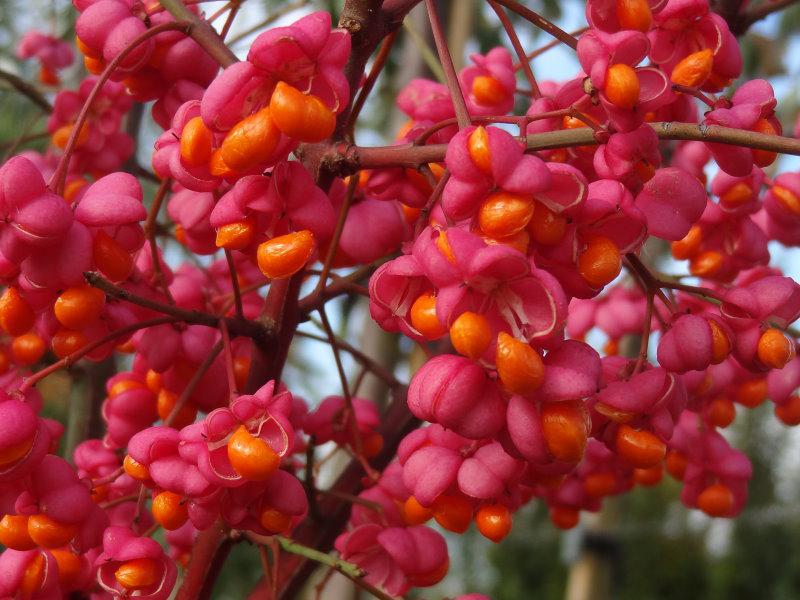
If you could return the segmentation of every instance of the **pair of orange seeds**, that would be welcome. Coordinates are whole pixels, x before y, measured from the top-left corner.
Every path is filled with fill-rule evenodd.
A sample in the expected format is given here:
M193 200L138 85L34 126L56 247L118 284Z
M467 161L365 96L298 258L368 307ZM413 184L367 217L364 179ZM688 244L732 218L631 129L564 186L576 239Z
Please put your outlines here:
M186 123L181 134L180 155L185 164L191 167L207 166L213 176L228 177L251 170L269 159L277 147L282 133L301 142L313 143L322 141L331 135L335 126L335 114L316 96L305 94L281 80L273 91L269 105L243 119L231 128L218 148L214 147L213 133L206 127L201 117L195 117Z
M410 496L403 505L402 512L405 522L409 525L420 525L433 518L442 527L456 533L464 533L468 528L473 518L473 509L470 503L465 498L458 496L441 495L436 499L431 507L423 507L414 496ZM487 538L497 543L506 537L512 528L512 517L508 508L501 504L494 503L481 506L475 514L475 522L479 532Z
M30 550L39 547L50 549L60 548L69 543L78 532L77 525L61 523L43 514L37 514L32 516L7 514L0 521L0 543L9 548L20 551Z
M66 590L72 589L78 581L82 570L81 558L66 548L50 549L49 551L57 563L59 585ZM44 555L39 553L29 562L24 571L19 586L19 593L21 598L26 599L34 597L41 590L46 574L46 561Z

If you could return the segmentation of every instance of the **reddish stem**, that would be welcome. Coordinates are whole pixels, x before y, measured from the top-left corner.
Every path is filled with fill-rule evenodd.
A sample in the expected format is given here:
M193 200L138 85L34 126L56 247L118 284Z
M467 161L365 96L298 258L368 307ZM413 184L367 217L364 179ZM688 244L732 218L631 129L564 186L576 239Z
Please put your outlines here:
M350 138L353 139L355 124L365 103L385 65L397 35L397 31L393 31L384 40L367 77L353 105L352 111L348 119L347 129Z
M18 393L23 393L47 376L62 368L68 367L96 349L123 336L144 328L170 323L178 321L176 317L161 317L139 322L118 329L95 341L90 343L52 364L38 371L25 379L18 388Z
M442 24L437 9L435 0L425 0L435 44L444 71L446 83L454 106L459 128L470 126L470 117L453 62L446 40Z
M573 49L577 49L577 39L573 36L560 28L550 21L527 7L514 0L493 0L497 3L506 7Z
M541 94L533 72L522 45L511 21L506 14L495 1L490 0L489 4L497 15L506 32L518 58L520 66L523 70L531 88L530 93L534 99L540 98Z
M175 303L164 275L157 244L155 232L157 219L162 204L170 187L171 182L171 178L166 178L160 184L152 203L143 229L149 244L154 271L157 283L166 297L170 305L174 305Z

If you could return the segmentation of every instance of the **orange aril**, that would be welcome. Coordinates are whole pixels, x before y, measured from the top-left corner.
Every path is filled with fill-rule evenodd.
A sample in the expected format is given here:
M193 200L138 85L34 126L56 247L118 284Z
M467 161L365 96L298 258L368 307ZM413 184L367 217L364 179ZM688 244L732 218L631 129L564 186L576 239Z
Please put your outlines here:
M27 302L20 294L17 288L13 287L7 287L0 299L0 325L10 336L18 336L27 332L33 327L35 320L35 314Z
M672 71L670 78L673 83L689 88L693 88L702 86L710 76L713 67L714 53L710 48L707 48L690 54L676 64Z
M483 126L479 126L469 135L467 144L468 152L473 162L483 174L490 176L492 171L491 164L491 157L488 133Z
M244 356L236 356L233 361L234 378L237 388L241 390L245 388L249 375L251 364L251 359Z
M447 530L457 533L464 533L469 527L472 517L472 508L468 500L460 496L452 496L440 495L434 502L432 506L433 514L437 523Z
M217 148L213 153L209 161L209 172L212 176L226 178L236 176L236 171L227 165L224 160L221 148Z
M687 458L681 453L671 449L666 455L665 464L666 469L669 474L678 481L682 481L688 464Z
M268 531L274 533L281 533L285 532L290 528L292 520L291 516L284 513L274 508L266 507L261 510L259 517L260 524Z
M635 468L633 477L635 482L640 485L647 486L655 486L660 482L663 476L663 469L661 465L654 465L656 466L645 468Z
M760 149L754 149L752 150L754 162L759 167L764 168L772 164L777 159L777 153L773 151ZM768 119L760 118L756 123L752 130L755 132L768 135L778 135L778 131Z
M636 30L642 32L647 32L652 24L652 14L647 0L616 0L616 16L622 29Z
M589 430L586 409L581 401L567 401L565 402L551 402L543 405L540 414L542 432L548 452L554 459L565 462L576 463L580 461L583 456L587 442Z
M46 573L46 564L44 554L38 553L27 565L20 581L18 589L22 598L26 600L35 596L41 589Z
M63 194L63 198L69 203L72 203L76 198L79 192L89 184L87 180L81 177L78 177L68 182L65 186Z
M122 281L128 278L132 271L134 264L133 257L109 235L100 230L96 235L93 242L93 256L95 264L100 271L110 280L116 282Z
M32 540L42 547L47 548L57 548L66 545L77 534L78 530L76 525L62 523L51 518L44 514L39 514L28 517L28 532Z
M638 430L626 424L621 424L617 430L616 439L616 448L619 455L635 467L642 468L652 467L662 462L666 453L666 444L654 434L646 430Z
M732 349L732 345L730 340L727 335L717 322L712 319L708 319L709 326L711 331L712 341L712 364L718 364L724 360L730 353Z
M37 543L30 537L27 527L28 523L28 517L24 515L16 515L6 514L0 521L0 543L8 548L19 551L24 551L33 549L37 547Z
M188 520L188 508L183 502L180 495L169 491L163 491L153 497L151 511L155 521L161 525L164 529L169 531L178 529Z
M200 116L196 116L188 121L184 126L180 139L180 155L182 160L188 165L194 167L206 165L209 161L213 152L213 134L205 124Z
M793 426L800 424L800 396L795 394L789 397L787 401L780 405L776 405L774 410L777 418L786 425Z
M362 440L362 452L365 458L373 458L379 454L383 448L384 444L384 438L379 432L372 432Z
M552 523L559 529L566 530L574 528L578 523L580 515L578 510L570 507L562 506L552 506L550 508L549 515Z
M227 456L235 472L245 479L252 481L264 481L277 470L280 464L280 456L263 440L250 434L245 426L241 425L231 437L227 444Z
M162 386L162 378L161 374L149 368L145 375L145 384L148 389L154 393L158 393Z
M788 211L796 216L800 216L800 198L793 192L787 188L779 185L774 185L770 191L777 199L779 204Z
M450 329L450 341L457 352L474 360L478 359L486 350L491 343L492 331L488 320L485 316L467 310L456 319Z
M610 356L615 356L619 354L619 339L609 338L606 342L603 347L603 351L605 355Z
M422 506L414 496L409 496L404 503L402 509L403 519L408 526L420 525L431 519L433 515L433 510L430 508Z
M420 295L413 303L410 310L410 317L411 325L427 340L433 340L438 339L447 333L447 329L440 322L436 315L436 299L434 295L426 292Z
M584 478L583 484L585 492L592 497L598 498L612 494L615 490L617 486L616 478L612 472L599 472L597 473L591 473Z
M598 413L617 423L626 423L632 420L636 417L636 413L627 410L623 410L606 404L602 402L597 402L593 408Z
M711 517L720 517L728 515L733 507L734 503L734 497L732 492L728 487L721 483L716 483L705 488L699 495L697 499L697 507Z
M527 254L530 240L530 236L527 231L522 231L514 235L502 238L494 238L486 236L482 236L483 240L489 245L503 244L513 248L523 254Z
M65 328L60 328L53 336L51 342L51 346L54 354L59 358L63 358L83 348L88 342L87 338L80 332Z
M683 239L671 243L671 252L673 257L678 260L685 260L690 258L696 254L699 249L702 242L702 231L701 227L697 225L693 225Z
M540 202L536 202L534 213L528 224L528 231L535 242L544 245L554 245L561 241L565 234L567 226L567 219L559 215Z
M105 62L100 58L96 58L85 56L84 59L84 65L88 72L94 75L100 75L104 71L105 67Z
M330 137L334 130L336 122L336 115L317 97L310 94L305 94L283 81L279 81L276 86L271 97L269 107L271 116L278 129L288 136L305 143L318 143Z
M485 537L496 543L498 543L508 535L512 528L513 523L511 514L508 508L501 504L489 504L481 507L474 518L479 532Z
M0 349L0 374L7 372L10 365L10 360L8 354L5 350Z
M98 55L92 48L87 45L76 35L75 38L76 45L79 50L83 55L95 58L98 58L102 55Z
M622 109L631 109L639 102L640 88L639 79L634 69L628 65L621 63L617 63L609 67L606 74L606 80L604 86L604 92L607 100L612 104Z
M765 366L775 369L781 369L790 361L795 357L795 343L782 331L775 328L768 328L761 335L757 347L757 354L759 359Z
M74 128L74 124L70 123L62 126L55 131L51 137L51 143L56 147L63 150L66 146ZM79 148L88 141L89 135L89 126L87 122L84 122L75 142L75 148Z
M124 379L117 381L112 385L108 391L108 397L112 399L122 394L135 389L142 389L146 387L142 382L135 379Z
M31 332L13 338L11 348L13 358L19 364L25 366L33 365L41 359L46 351L46 347L45 343L41 337L35 333Z
M256 224L254 219L250 218L245 219L224 225L217 229L215 242L217 247L232 250L242 250L252 243L255 233Z
M756 378L740 383L736 390L735 401L749 408L755 408L765 401L767 396L767 383L765 378Z
M57 319L63 326L69 329L80 330L94 323L100 316L105 305L105 293L96 288L85 286L73 286L65 290L59 295L54 304L54 312Z
M748 202L753 196L753 191L751 187L744 182L739 181L720 196L720 202L727 207L734 208Z
M497 340L497 347L495 361L500 380L504 388L512 394L529 394L536 390L542 383L545 368L540 354L528 344L518 340L505 332L499 332Z
M437 248L446 259L451 263L456 264L456 258L448 239L446 231L441 230L435 241L435 244Z
M171 414L179 398L178 395L164 388L158 391L156 407L159 417L164 421ZM197 413L197 409L191 402L186 402L177 413L170 426L176 429L181 429L186 426L194 423Z
M34 442L34 438L32 437L5 447L0 452L0 469L17 462L29 452Z
M290 277L302 269L311 257L316 247L316 243L313 233L308 230L302 230L273 238L259 245L257 252L257 260L260 271L269 279L281 279Z
M507 98L509 94L499 81L493 77L484 75L479 75L473 79L471 88L472 94L478 104L489 106L498 104L502 102Z
M123 469L130 477L138 481L142 481L143 482L149 480L149 471L147 467L134 459L129 455L126 455L123 461Z
M513 194L500 191L489 195L481 205L478 211L478 225L483 233L494 238L505 238L516 234L524 230L533 216L535 208L532 198L517 194Z
M232 170L241 172L248 171L265 162L269 159L277 146L280 139L280 131L274 123L271 117L269 108L265 107L236 124L227 134L219 149L221 158L225 166Z
M401 203L400 207L404 217L405 221L409 224L413 224L419 219L421 212L420 208L411 207Z
M720 428L725 428L735 420L736 412L734 404L729 398L723 397L718 397L711 400L706 413L709 423Z
M614 280L620 273L622 265L620 251L613 241L607 238L598 236L588 240L586 248L578 257L577 264L579 273L586 283L594 289L600 288Z
M720 252L713 250L708 250L692 256L690 261L689 270L692 275L699 277L713 277L720 271L724 263L724 257Z
M155 585L158 583L161 573L161 569L159 564L156 560L149 558L140 558L124 562L115 570L115 579L121 586L127 590L134 591L144 589Z
M634 162L633 169L642 182L647 182L655 176L656 169L655 165L644 159Z
M82 568L81 557L67 549L60 548L50 550L56 562L58 569L58 578L60 586L67 592L76 585L81 574Z

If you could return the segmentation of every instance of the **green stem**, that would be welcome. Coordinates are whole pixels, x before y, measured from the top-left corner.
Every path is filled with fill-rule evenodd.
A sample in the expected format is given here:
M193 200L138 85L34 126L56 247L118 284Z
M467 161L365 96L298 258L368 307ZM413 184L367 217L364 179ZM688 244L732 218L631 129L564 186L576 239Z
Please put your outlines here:
M298 555L328 566L335 569L341 573L352 579L360 579L367 573L362 569L354 564L324 553L281 536L275 536L275 538L285 552Z

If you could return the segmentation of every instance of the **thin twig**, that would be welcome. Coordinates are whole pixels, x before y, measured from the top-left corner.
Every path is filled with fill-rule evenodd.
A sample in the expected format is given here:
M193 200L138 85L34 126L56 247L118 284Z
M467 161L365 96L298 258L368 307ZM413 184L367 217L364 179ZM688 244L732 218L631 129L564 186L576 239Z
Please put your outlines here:
M66 368L73 364L94 350L119 338L136 331L142 329L163 324L173 323L180 320L174 317L160 317L136 323L116 330L99 339L92 342L79 349L56 362L40 370L23 380L18 390L20 394L35 385L41 380L59 369Z
M228 45L232 45L242 40L266 27L281 17L293 11L301 8L308 4L310 0L297 0L297 1L284 5L263 20L244 31L233 37L228 41Z
M446 79L442 68L436 57L436 55L429 46L427 41L417 30L413 25L410 19L406 18L403 22L402 27L410 36L425 64L429 70L437 80L440 83L444 84Z
M206 374L214 361L221 351L223 346L222 340L219 340L213 347L194 373L168 415L162 423L166 426L171 426L191 397L202 379Z
M225 44L218 34L207 22L188 10L181 0L160 0L160 4L176 18L189 24L188 33L202 48L224 68L238 62L238 58Z
M358 174L353 174L348 183L342 205L340 208L332 239L329 246L322 269L314 293L320 293L324 288L327 283L328 274L330 270L337 251L346 220L359 180Z
M383 380L390 388L401 388L403 384L396 379L390 372L357 348L343 339L336 337L336 343L339 348L347 352L367 370ZM301 337L325 343L330 343L330 339L325 337L316 335L305 331L297 331L295 335Z
M48 113L52 112L53 108L51 104L39 90L28 82L16 75L7 71L0 69L0 80L4 80L10 84L13 88L33 102L44 111Z
M385 38L375 59L368 75L357 97L354 102L352 110L348 118L348 125L347 130L352 140L356 122L361 111L379 76L385 65L397 35L397 31L394 31Z
M560 28L550 21L527 7L514 0L495 0L497 3L502 5L516 13L544 31L559 40L573 49L577 49L577 39L573 36Z
M229 274L233 292L234 302L236 309L236 314L239 319L244 319L244 314L243 310L242 297L236 268L232 252L227 247L224 251L229 271Z
M332 568L339 572L347 577L357 585L381 600L396 600L394 597L363 580L366 573L363 569L354 564L302 545L287 538L280 536L275 536L276 541L280 544L281 548L286 552L299 555Z
M531 88L531 95L535 100L541 97L540 91L529 61L526 56L524 49L514 28L513 24L504 11L496 2L490 0L489 4L497 15L502 24L517 55L518 59Z
M160 184L152 203L143 229L146 238L149 244L154 273L158 284L170 304L174 306L175 302L167 284L163 270L155 233L156 227L156 223L161 206L171 185L171 178L165 178Z
M219 317L213 314L192 310L183 309L177 306L164 304L135 294L116 285L95 272L84 272L84 279L92 286L100 289L110 296L171 316L180 321L217 328ZM273 332L269 324L248 320L241 320L237 318L226 318L231 334L244 336L256 339L264 339L272 336Z
M435 0L425 0L427 10L436 48L444 71L446 83L452 100L460 128L468 127L470 123L470 116L447 43Z

